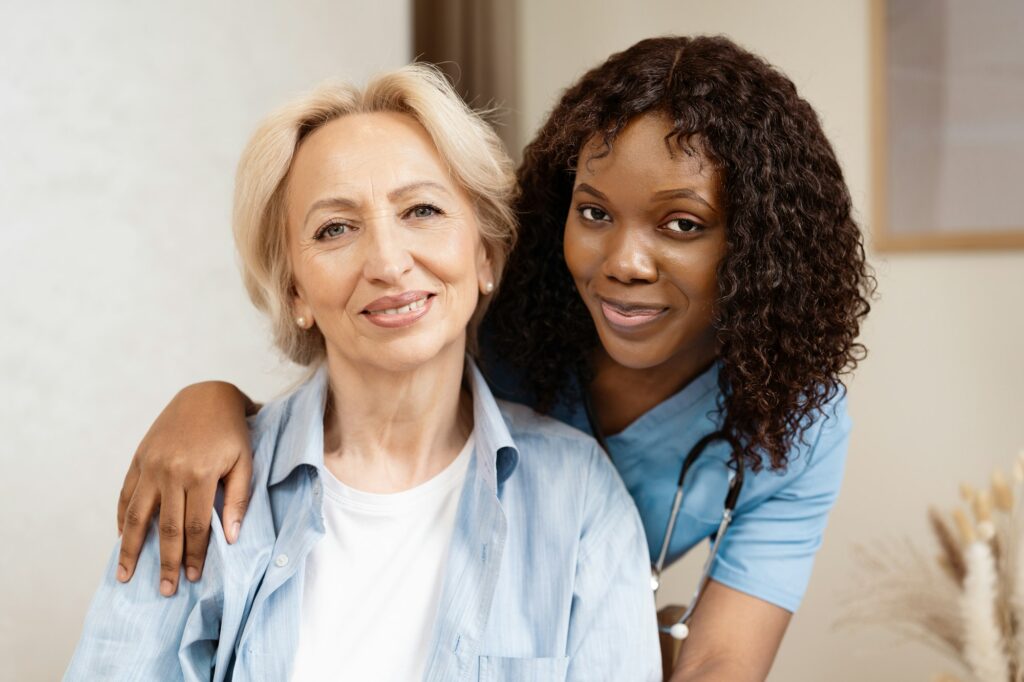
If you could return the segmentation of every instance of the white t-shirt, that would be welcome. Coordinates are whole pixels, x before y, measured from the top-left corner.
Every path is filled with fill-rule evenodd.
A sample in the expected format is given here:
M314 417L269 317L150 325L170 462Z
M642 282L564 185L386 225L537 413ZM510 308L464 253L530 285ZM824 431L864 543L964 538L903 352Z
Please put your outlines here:
M323 478L323 513L326 533L312 549L306 561L300 632L292 675L293 682L328 680L420 680L425 670L445 572L445 565L455 523L455 517L473 446L472 434L458 456L439 474L415 488L392 494L373 494L352 489L325 470Z

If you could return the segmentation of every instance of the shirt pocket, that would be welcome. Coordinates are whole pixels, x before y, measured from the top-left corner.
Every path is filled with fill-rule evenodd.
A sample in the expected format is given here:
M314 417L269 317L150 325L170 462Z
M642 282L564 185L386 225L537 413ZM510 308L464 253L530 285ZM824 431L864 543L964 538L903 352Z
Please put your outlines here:
M569 657L533 658L519 658L492 656L480 656L479 661L479 682L548 682L565 679L567 674L569 661Z

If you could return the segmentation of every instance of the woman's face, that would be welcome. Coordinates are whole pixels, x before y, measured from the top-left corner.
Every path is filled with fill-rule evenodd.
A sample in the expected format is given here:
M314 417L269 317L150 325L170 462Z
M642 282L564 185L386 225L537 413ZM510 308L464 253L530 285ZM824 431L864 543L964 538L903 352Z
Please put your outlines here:
M328 362L340 360L355 366L374 366L393 371L412 370L446 352L462 354L466 345L466 327L476 307L481 289L493 278L469 195L455 183L425 129L411 116L389 113L347 115L323 125L301 142L290 169L285 193L289 251L294 281L294 314L318 326L326 341Z
M607 156L600 137L591 138L580 153L570 211L565 226L564 256L579 292L591 314L604 349L616 363L634 369L651 369L684 359L688 365L709 363L718 352L711 320L718 293L716 271L725 250L725 216L718 173L707 159L665 144L672 129L669 119L650 113L631 120L616 137Z

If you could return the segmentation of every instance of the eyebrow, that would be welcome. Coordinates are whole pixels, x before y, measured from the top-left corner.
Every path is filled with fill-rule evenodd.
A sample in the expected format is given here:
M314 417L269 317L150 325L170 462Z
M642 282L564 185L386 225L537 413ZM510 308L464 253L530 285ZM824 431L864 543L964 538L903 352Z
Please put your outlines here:
M700 203L717 214L717 211L710 203L694 190L687 188L678 188L659 191L654 194L654 198L658 200L677 198L691 199Z
M655 200L662 200L674 198L682 198L694 200L702 204L712 211L718 213L715 208L694 190L687 188L676 188L657 192L653 195ZM598 190L586 183L580 183L574 191L591 195L603 201L609 201L608 197Z
M446 187L436 182L430 181L418 181L396 188L387 194L388 200L392 202L416 191L427 188L436 190L450 196L450 193ZM353 209L358 207L358 202L352 199L344 197L329 197L318 200L311 205L304 219L304 223L308 221L310 216L316 211L323 208L330 208Z

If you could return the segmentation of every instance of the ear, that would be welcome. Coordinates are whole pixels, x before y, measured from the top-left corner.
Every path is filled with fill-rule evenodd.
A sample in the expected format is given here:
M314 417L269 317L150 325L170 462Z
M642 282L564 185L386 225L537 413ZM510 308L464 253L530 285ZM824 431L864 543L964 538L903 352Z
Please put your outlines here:
M488 250L482 238L477 248L477 267L478 287L480 292L485 296L493 293L496 286L493 263Z
M298 287L293 284L291 288L291 294L292 298L291 305L292 317L296 325L304 330L310 329L315 322L312 309L306 301L305 297Z

